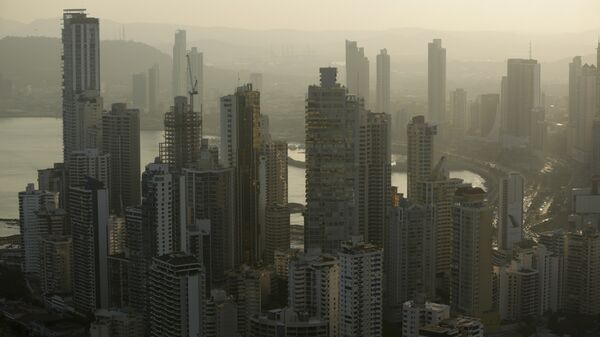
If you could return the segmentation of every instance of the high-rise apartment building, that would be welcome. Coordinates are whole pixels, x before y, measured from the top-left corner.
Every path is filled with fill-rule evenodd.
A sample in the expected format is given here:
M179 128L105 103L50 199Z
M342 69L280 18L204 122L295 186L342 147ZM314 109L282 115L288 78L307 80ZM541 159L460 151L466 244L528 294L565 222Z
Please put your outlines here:
M238 337L237 326L238 317L237 316L238 309L236 303L231 296L227 296L226 292L221 289L216 289L211 291L210 299L209 297L206 302L203 327L203 337Z
M419 331L423 326L437 325L443 321L450 318L450 306L427 301L427 302L410 300L403 303L401 315L402 329L402 337L420 337Z
M340 336L340 265L338 260L331 255L323 254L313 252L306 254L300 254L292 258L289 263L288 280L288 306L292 307L298 311L305 312L310 316L319 318L327 321L329 325L328 328L329 336Z
M137 109L142 112L147 112L148 92L148 85L147 76L145 72L140 73L132 74L132 105L134 109Z
M376 77L376 94L377 98L376 105L376 113L384 113L391 114L390 99L390 57L386 49L382 49L378 55L377 54L376 63L377 70Z
M351 241L345 242L338 254L340 266L340 336L356 337L381 336L382 332L383 308L383 252L382 248L363 242L359 237L353 237Z
M70 236L62 235L47 235L42 238L40 247L41 249L40 272L39 272L42 290L45 294L56 293L67 293L71 292L72 286L72 240Z
M109 187L112 212L122 215L128 206L136 206L140 204L141 197L140 176L140 121L139 110L135 109L128 109L124 103L114 103L110 112L103 115L103 139L102 146L104 153L109 154L111 159L110 166L110 183Z
M417 298L421 294L428 298L433 298L435 293L435 262L433 254L427 247L432 234L432 221L428 218L431 213L426 205L419 204L405 198L400 194L396 194L397 200L391 207L389 227L385 237L384 256L384 312L386 321L398 324L403 320L403 306L406 301Z
M428 44L428 119L435 124L443 124L449 121L446 115L446 49L442 47L442 39L435 39Z
M160 75L158 63L154 65L148 69L148 112L154 114L158 114L160 111Z
M105 308L109 305L108 274L108 232L109 202L108 191L102 182L92 178L88 178L86 184L78 187L71 186L69 190L69 213L72 231L73 255L73 302L76 309L85 313L91 313L100 308Z
M193 167L199 158L202 133L202 122L200 114L192 110L187 98L183 96L178 96L174 98L174 104L165 115L164 119L165 141L159 145L161 162L169 165L170 169L175 172L179 172L184 168Z
M150 336L159 337L201 336L204 312L205 286L204 274L202 266L194 256L178 253L170 253L153 259L149 277L149 319Z
M220 160L223 167L235 169L236 204L235 221L237 225L234 236L236 241L236 263L255 263L259 257L259 241L260 229L258 216L259 174L259 157L261 148L260 105L260 93L252 88L251 83L237 88L235 93L221 98L221 135Z
M467 94L466 89L458 88L450 92L451 124L457 135L462 135L467 128Z
M500 95L496 94L484 94L479 97L479 135L483 137L490 137L496 123L497 117L499 111L500 101Z
M516 243L520 242L522 238L523 224L524 220L523 205L525 181L523 177L518 173L511 173L506 177L502 178L500 182L499 195L498 222L498 245L501 250L511 250Z
M502 110L503 115L501 131L502 130L503 143L505 147L524 147L528 146L535 126L539 121L532 113L533 109L541 106L540 71L540 65L537 60L529 59L509 59L507 63L507 74L503 92L506 97L501 99L506 103Z
M415 200L419 199L419 182L424 181L431 173L433 167L434 157L434 137L437 133L437 126L426 123L424 116L415 116L407 127L407 136L408 140L407 149L407 190L408 198Z
M564 296L563 300L567 311L587 315L596 315L600 313L600 288L597 286L600 281L600 234L597 229L587 228L584 230L567 234L565 241L565 271L566 275Z
M42 169L38 169L38 189L43 191L58 192L59 194L59 205L61 208L65 208L68 188L67 183L67 171L64 163L54 163L53 167L49 168Z
M99 146L98 141L100 134L100 121L102 109L102 99L100 95L100 55L99 22L97 18L88 17L84 10L78 9L66 9L63 14L62 45L63 80L62 84L63 134L63 151L64 163L68 162L72 151Z
M321 68L321 85L309 85L305 116L306 172L305 252L319 247L325 252L333 252L339 249L342 243L358 232L358 216L356 194L358 158L358 133L360 120L363 108L360 100L346 94L346 89L336 82L337 68Z
M364 107L369 106L370 85L369 84L370 80L369 69L369 60L365 55L364 48L358 47L356 41L349 41L347 39L345 44L346 50L346 86L350 95L353 95L364 100Z
M25 258L24 261L24 271L27 273L40 273L40 260L42 257L42 239L46 236L53 234L63 234L65 229L64 216L56 218L58 203L58 193L39 190L35 190L33 182L26 186L25 191L19 192L19 220Z
M171 97L183 96L187 96L186 88L187 90L189 79L188 81L187 63L186 54L187 50L186 43L186 30L176 30L174 37L173 54L172 83Z
M463 314L476 317L482 317L492 310L492 211L485 201L485 192L480 188L474 188L469 186L457 188L452 210L453 224L452 272L451 283L450 302L453 309Z
M110 186L110 172L111 162L110 154L100 154L99 150L95 148L91 148L83 150L73 151L67 166L68 172L69 186L82 186L86 184L88 177L101 181L106 187Z
M324 337L330 336L327 332L327 325L329 323L325 320L308 316L304 313L295 311L295 308L286 308L282 309L274 309L269 311L264 314L250 316L250 328L248 334L249 337Z
M391 118L389 114L368 112L362 116L359 132L359 147L358 190L358 210L359 232L366 242L372 243L382 247L384 243L391 194Z

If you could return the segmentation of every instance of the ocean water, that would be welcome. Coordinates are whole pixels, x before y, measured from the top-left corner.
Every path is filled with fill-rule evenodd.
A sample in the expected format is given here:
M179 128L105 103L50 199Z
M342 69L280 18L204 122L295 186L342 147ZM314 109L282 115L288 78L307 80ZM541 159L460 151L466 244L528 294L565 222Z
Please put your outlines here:
M0 118L0 218L18 218L18 192L24 190L27 184L32 182L37 184L37 169L51 167L53 163L62 161L62 120L55 118ZM146 131L141 131L141 169L158 155L158 143L164 139L162 131ZM288 166L289 201L304 204L305 200L305 173L303 168ZM463 179L477 186L483 186L484 181L482 177L470 171L452 171L451 176ZM394 172L392 176L392 184L399 187L399 192L406 192L406 173ZM9 228L0 222L0 234L8 235L19 229L13 226ZM303 149L297 149L289 152L291 157L298 160L303 160ZM294 216L292 223L301 224L302 216Z

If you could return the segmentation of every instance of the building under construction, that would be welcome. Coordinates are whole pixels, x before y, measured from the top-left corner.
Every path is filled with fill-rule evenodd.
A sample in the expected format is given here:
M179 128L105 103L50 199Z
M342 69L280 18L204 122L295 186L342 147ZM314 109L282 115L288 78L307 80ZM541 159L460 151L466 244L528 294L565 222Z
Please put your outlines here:
M188 102L188 98L183 96L177 96L174 100L174 104L168 112L166 112L164 120L165 141L160 144L159 152L162 163L169 164L171 170L179 171L183 168L190 168L198 161L200 154L200 146L202 134L202 122L201 113L193 111L193 107Z

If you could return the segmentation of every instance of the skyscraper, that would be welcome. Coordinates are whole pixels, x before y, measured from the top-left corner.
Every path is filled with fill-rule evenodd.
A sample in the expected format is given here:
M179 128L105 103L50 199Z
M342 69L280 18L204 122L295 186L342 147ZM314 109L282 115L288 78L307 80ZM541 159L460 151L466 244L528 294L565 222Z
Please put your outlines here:
M382 335L383 304L383 250L376 246L364 243L355 236L352 240L344 243L338 255L341 267L340 280L340 328L342 336L365 337L374 337Z
M78 9L66 9L63 14L62 44L63 80L62 84L63 134L63 151L64 163L68 162L71 151L98 146L95 141L99 135L100 114L102 110L102 100L100 96L100 57L99 22L97 18L88 17L84 10Z
M151 68L148 69L148 112L154 114L159 113L160 109L159 105L160 103L160 77L159 68L158 64L154 64Z
M72 152L67 166L69 174L69 186L84 186L87 182L87 178L91 177L102 182L106 186L110 186L110 154L100 154L99 150L95 148L85 149L87 150L74 151Z
M194 256L178 253L171 253L153 259L149 280L150 337L159 337L201 336L202 331L205 286L203 267Z
M492 310L492 212L485 202L485 192L480 188L469 187L461 187L456 190L455 201L452 208L453 226L453 232L452 237L454 246L452 250L452 284L450 294L450 302L453 309L463 314L476 317L480 317Z
M305 223L305 252L319 247L325 252L333 252L339 249L342 242L348 240L352 234L358 234L357 203L355 189L358 182L357 176L358 156L358 129L363 108L361 102L353 96L346 95L346 89L336 82L337 69L333 68L321 68L321 85L311 85L308 89L305 118L306 136L306 200Z
M502 98L506 103L506 107L502 109L504 114L502 127L503 143L505 147L524 146L529 146L530 138L532 134L533 127L537 124L538 120L533 118L532 111L535 108L541 106L540 71L540 66L536 60L530 59L509 59L507 63L507 71L505 91L506 98Z
M340 265L338 260L330 255L314 253L296 255L290 260L288 278L288 305L300 311L304 311L310 316L317 317L328 321L329 325L328 330L330 336L339 336L340 332L340 309L339 305L340 297Z
M175 172L179 172L184 168L193 167L199 158L200 152L200 146L202 135L202 122L200 114L192 110L187 98L183 96L177 96L174 100L174 104L164 117L165 141L160 144L160 156L162 163L169 164L170 169Z
M365 107L369 106L369 100L370 88L369 83L370 79L369 70L369 61L364 52L364 48L358 47L356 41L350 41L346 40L346 83L349 94L362 98L364 102Z
M407 194L410 199L417 200L419 197L418 183L425 180L430 174L433 166L434 150L434 137L437 133L437 126L426 123L424 116L415 116L408 125L407 130L408 137L407 172Z
M369 112L363 115L359 133L359 164L358 191L358 210L359 232L363 237L365 241L383 247L387 225L391 188L391 118L389 114Z
M148 112L147 106L148 98L148 83L146 73L138 73L132 75L132 104L133 108L137 109L143 112Z
M201 112L204 101L204 70L203 53L199 52L198 51L197 47L192 47L189 53L189 58L191 69L192 76L191 83L186 72L186 78L185 76L188 91L191 90L190 85L195 83L196 85L197 94L193 96L194 101L190 102L196 111Z
M89 177L84 185L79 187L70 187L69 192L70 197L69 204L69 211L73 240L73 302L76 309L85 313L91 313L100 308L106 308L109 304L108 273L108 222L109 212L108 191L101 181Z
M172 84L171 97L183 96L187 95L186 89L188 86L187 64L186 53L187 49L186 44L186 30L177 30L174 36L173 57L172 80Z
M579 108L580 94L579 88L582 74L582 60L581 56L575 56L569 66L569 85L568 118L568 149L571 157L576 158L578 150L577 151L578 146L577 141L578 131L579 127L578 118L580 112Z
M575 232L567 234L565 242L565 270L566 274L564 300L567 312L577 313L587 315L596 315L600 313L600 289L597 285L600 281L600 234L597 229L587 228L582 231Z
M62 235L49 235L41 238L41 250L40 277L42 289L45 294L56 293L64 293L71 292L72 282L72 240L70 236Z
M44 216L55 210L58 206L58 193L46 191L36 190L33 183L27 185L26 190L19 193L19 219L24 252L25 253L24 270L27 273L40 273L41 245L42 237L52 234L63 234L65 227L64 223L59 221L55 221L49 216Z
M458 135L462 135L467 127L467 91L461 88L458 88L450 93L450 103L452 118L452 126L455 131Z
M435 262L428 251L426 238L430 237L432 219L428 219L430 212L425 205L419 204L405 198L400 194L396 194L396 200L391 208L389 227L385 237L384 256L384 294L385 321L400 324L403 318L403 306L406 301L417 298L421 295L431 299L435 292Z
M483 137L489 137L494 128L499 110L500 102L500 96L497 94L484 94L479 97L480 103L479 109L480 114L479 121L479 134Z
M507 177L503 178L500 183L499 194L498 225L498 245L501 250L511 250L515 244L521 241L522 237L522 229L524 218L523 209L524 187L524 177L517 173L510 173Z
M377 102L376 103L376 113L391 113L390 108L390 57L388 54L386 49L382 49L377 56L376 61L377 70L376 87Z
M442 47L442 39L435 39L428 44L428 119L435 124L448 122L446 115L446 49Z
M259 156L261 147L260 122L260 95L259 91L254 91L251 83L237 88L235 93L221 98L221 132L220 161L224 167L231 167L235 169L236 203L236 223L238 227L235 231L236 245L236 262L241 263L253 263L259 259L259 222L258 218L259 170Z
M102 147L104 152L110 155L111 160L110 165L110 182L109 189L111 196L111 210L117 214L123 214L127 206L136 206L140 204L141 197L140 176L140 123L139 110L135 109L128 109L124 103L114 103L112 107L111 111L103 115L103 142Z

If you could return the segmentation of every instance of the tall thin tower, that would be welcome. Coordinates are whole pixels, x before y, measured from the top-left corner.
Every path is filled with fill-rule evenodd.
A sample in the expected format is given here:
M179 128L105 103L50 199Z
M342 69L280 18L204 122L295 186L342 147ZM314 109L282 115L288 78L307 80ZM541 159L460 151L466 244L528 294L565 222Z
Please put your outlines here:
M187 75L186 68L187 70L186 51L186 30L177 30L175 33L175 39L173 49L173 59L172 82L172 97L181 96L186 96L187 94L186 90L187 86Z
M446 49L442 47L442 39L435 39L430 43L428 45L428 109L429 113L428 118L432 123L444 123L446 119Z
M376 102L376 113L386 113L390 114L390 57L386 49L382 49L377 57L376 62L377 69L376 88L377 101Z
M364 105L368 107L370 90L369 85L369 61L367 57L365 57L364 48L358 47L356 41L350 41L346 40L346 80L348 91L351 94L364 99Z
M100 114L102 107L102 101L100 97L100 55L99 32L99 22L97 18L88 17L84 9L65 9L63 15L62 43L63 79L62 86L63 108L63 153L65 162L67 162L72 151L97 146L97 138L100 134L99 130Z

